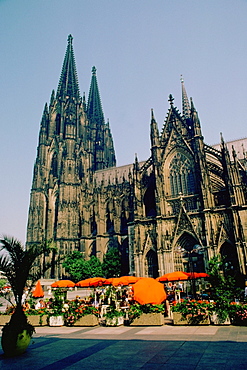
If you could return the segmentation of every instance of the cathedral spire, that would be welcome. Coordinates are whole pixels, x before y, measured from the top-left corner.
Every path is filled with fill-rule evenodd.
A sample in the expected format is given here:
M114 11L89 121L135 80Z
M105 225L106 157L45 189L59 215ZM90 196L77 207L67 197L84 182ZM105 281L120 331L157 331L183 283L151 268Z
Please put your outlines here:
M184 80L182 76L182 74L180 80L181 80L182 92L182 112L185 118L190 118L190 105L189 101L185 88L184 84Z
M159 133L157 123L155 119L153 109L151 109L151 128L150 132L151 140L152 147L157 146L159 146Z
M71 34L68 37L68 43L61 73L57 91L57 98L62 98L66 96L67 96L78 99L80 95L79 88L77 73L73 48L72 42L73 38Z
M91 122L95 122L97 125L105 123L104 122L104 116L102 108L99 90L97 81L96 72L96 68L94 65L92 68L92 75L89 94L88 98L87 111L87 115L89 119Z

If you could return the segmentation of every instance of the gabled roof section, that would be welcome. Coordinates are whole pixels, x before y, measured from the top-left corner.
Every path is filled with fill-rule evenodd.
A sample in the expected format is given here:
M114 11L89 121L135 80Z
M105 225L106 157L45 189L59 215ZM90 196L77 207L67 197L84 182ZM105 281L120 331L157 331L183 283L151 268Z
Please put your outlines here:
M104 116L102 108L99 90L97 80L96 73L96 69L94 65L92 68L92 75L90 89L88 99L87 110L87 114L88 118L91 122L95 122L97 124L104 124Z
M167 114L161 134L161 141L162 145L166 145L165 144L168 140L173 129L174 127L180 134L184 135L185 132L188 132L188 126L184 117L182 117L180 113L176 107L174 107L173 103L174 99L170 93L169 97L170 107Z
M77 74L74 54L72 42L73 38L71 34L68 37L68 43L61 73L56 96L58 98L62 98L66 96L73 98L79 99L80 95L78 80Z

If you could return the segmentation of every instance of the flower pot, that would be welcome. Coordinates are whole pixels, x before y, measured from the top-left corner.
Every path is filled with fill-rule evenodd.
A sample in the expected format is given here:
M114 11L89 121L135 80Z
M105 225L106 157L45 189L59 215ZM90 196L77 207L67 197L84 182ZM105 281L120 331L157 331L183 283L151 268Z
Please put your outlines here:
M58 316L50 316L49 319L49 326L63 326L64 324L64 319L62 315Z
M95 315L91 314L83 316L81 318L76 321L75 322L73 326L97 326L98 324L98 319Z
M117 316L119 317L107 318L106 319L105 323L106 325L107 326L119 326L124 324L124 317L122 316Z
M156 313L144 313L139 317L134 319L130 324L132 326L160 326L164 325L164 314L160 312Z
M31 325L36 326L43 326L47 325L47 317L49 316L45 315L28 315L28 317L27 315L28 321Z
M8 328L7 330L4 330L2 335L1 342L2 348L3 350L5 355L9 357L13 357L19 355L20 355L25 352L30 343L31 339L31 335L26 331L28 330L24 330L17 335L17 338L12 328Z
M11 315L0 315L0 326L3 326L10 321Z

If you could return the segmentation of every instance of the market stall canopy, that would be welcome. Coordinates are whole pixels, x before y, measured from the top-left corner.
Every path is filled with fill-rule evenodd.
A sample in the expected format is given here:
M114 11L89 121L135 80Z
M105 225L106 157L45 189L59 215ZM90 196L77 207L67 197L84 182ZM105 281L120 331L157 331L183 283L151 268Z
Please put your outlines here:
M137 282L133 285L134 299L136 301L141 304L161 304L166 298L166 294L164 290L164 286L156 280L152 278L142 278Z
M177 281L183 280L187 280L189 279L189 275L188 277L187 273L180 271L174 271L176 272L168 273L156 279L160 282Z
M74 287L75 285L75 283L70 280L61 280L57 281L51 284L51 287L54 288L65 288Z
M44 296L44 292L41 285L40 280L36 283L36 285L34 291L32 292L32 296L35 298L43 298Z
M102 286L106 280L105 278L101 277L92 277L94 278L90 278L83 280L82 280L77 283L76 284L77 287L93 287Z

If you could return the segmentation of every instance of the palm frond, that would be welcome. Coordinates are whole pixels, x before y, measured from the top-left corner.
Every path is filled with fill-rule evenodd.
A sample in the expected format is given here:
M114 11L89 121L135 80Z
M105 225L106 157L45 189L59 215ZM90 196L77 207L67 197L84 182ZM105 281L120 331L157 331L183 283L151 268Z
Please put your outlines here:
M27 250L23 247L20 241L12 237L4 236L0 241L0 268L5 274L11 286L16 302L17 306L21 306L21 302L24 288L41 278L45 271L51 267L54 262L48 262L44 265L40 263L41 257L49 255L51 251L54 251L54 246L49 243L37 244L31 245Z

